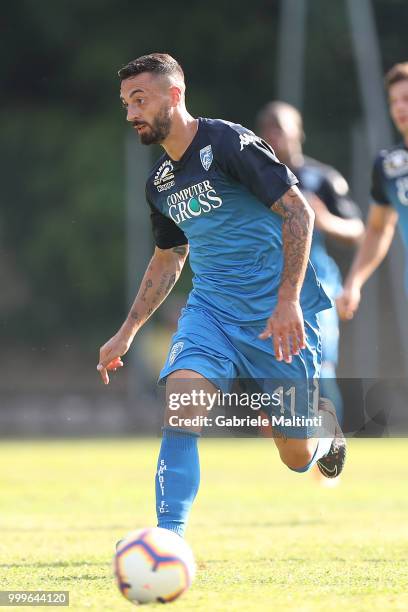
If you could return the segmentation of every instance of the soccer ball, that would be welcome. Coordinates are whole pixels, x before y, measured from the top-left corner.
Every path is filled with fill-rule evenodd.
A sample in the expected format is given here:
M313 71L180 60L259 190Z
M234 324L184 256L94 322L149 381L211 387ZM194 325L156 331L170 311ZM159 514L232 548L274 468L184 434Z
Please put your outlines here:
M163 603L174 601L190 586L195 574L195 564L193 554L187 543L177 534L165 529L154 527L131 532L119 544L114 559L114 570L118 586L124 597L135 604L153 602L157 601Z

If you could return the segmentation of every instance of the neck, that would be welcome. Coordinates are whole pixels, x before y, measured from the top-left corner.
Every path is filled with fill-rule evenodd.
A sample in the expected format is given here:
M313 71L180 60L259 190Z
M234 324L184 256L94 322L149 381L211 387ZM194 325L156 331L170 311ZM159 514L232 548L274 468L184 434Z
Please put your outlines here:
M193 118L184 108L184 110L174 115L170 132L166 139L161 144L161 145L172 160L178 161L191 143L197 132L198 128L198 119Z

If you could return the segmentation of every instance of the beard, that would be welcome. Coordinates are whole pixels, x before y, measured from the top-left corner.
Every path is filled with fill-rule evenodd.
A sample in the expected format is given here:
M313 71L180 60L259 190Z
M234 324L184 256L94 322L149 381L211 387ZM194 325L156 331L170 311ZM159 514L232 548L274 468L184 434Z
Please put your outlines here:
M163 106L151 123L133 121L133 126L143 125L144 129L143 132L139 133L140 142L145 145L156 144L163 142L170 132L171 126L171 117L170 108L166 106Z

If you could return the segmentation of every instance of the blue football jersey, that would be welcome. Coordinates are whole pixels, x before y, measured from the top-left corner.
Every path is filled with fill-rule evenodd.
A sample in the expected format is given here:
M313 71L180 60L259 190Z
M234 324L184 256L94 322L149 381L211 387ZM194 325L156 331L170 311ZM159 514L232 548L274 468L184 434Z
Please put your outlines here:
M146 184L146 196L151 209L153 230L157 246L163 249L188 243L190 248L190 263L193 273L193 288L186 304L208 309L221 321L243 325L259 324L270 316L276 304L283 264L282 231L282 218L270 210L270 206L298 181L289 169L278 161L271 147L250 131L240 125L220 120L199 118L198 130L193 140L179 161L174 161L166 154L162 155L151 171ZM301 294L301 305L304 313L314 313L331 307L331 302L317 279L313 268L309 262Z
M293 169L299 180L299 186L302 191L317 195L331 213L341 218L349 219L354 218L361 218L361 211L355 202L351 199L348 184L344 177L334 168L309 157L304 157L304 163L299 167ZM325 290L331 298L337 297L342 289L342 280L340 271L335 261L328 253L324 234L315 228L313 234L310 259Z
M398 213L399 217L398 226L405 250L406 258L405 285L408 294L408 148L402 143L392 148L381 151L375 160L373 168L371 194L375 203L384 206L393 206Z

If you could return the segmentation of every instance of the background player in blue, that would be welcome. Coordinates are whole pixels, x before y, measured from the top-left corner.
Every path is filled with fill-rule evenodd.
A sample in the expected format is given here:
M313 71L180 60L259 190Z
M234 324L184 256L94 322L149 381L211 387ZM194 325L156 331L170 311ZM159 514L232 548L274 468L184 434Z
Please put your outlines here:
M257 117L257 133L273 147L278 158L293 171L299 180L299 186L315 213L315 220L310 259L316 271L317 276L329 297L335 300L342 292L342 280L339 268L327 251L325 237L350 245L356 245L362 237L364 229L359 208L351 199L347 182L338 171L303 154L303 142L305 138L301 114L295 107L284 102L275 101L267 104L262 108ZM338 420L342 422L343 413L342 398L335 379L338 359L339 331L339 322L336 308L322 310L318 315L322 339L322 357L320 389L322 395L331 399L335 406Z
M408 62L395 65L386 75L385 82L388 93L390 115L403 140L393 148L381 151L374 162L371 193L374 202L370 205L365 236L345 281L343 293L338 302L340 316L345 319L351 319L359 306L362 286L381 263L389 249L393 238L397 221L407 257L408 259ZM408 294L408 264L405 275L405 286Z
M275 156L270 147L242 126L219 120L195 119L186 111L184 74L178 63L166 54L152 54L133 61L119 71L122 101L127 109L127 118L144 144L160 143L165 152L155 165L147 181L146 194L150 208L156 247L130 312L119 331L101 348L98 369L106 385L109 381L108 366L127 352L136 333L169 292L178 278L190 248L190 262L194 274L193 287L182 315L160 378L165 381L168 399L182 391L191 398L196 390L217 391L211 380L295 378L309 380L318 376L320 356L317 312L332 305L308 261L313 224L313 212L296 186L297 179ZM198 427L172 429L170 425L172 413L168 404L156 476L156 507L159 525L183 535L188 515L199 486ZM326 437L314 438L304 429L285 431L286 436L275 439L282 461L292 470L304 472L316 463L326 475L335 476L342 469L345 457L345 443L332 406L321 399L318 412L325 424ZM179 420L197 412L192 402L178 411ZM306 396L300 410L307 416L311 407Z

